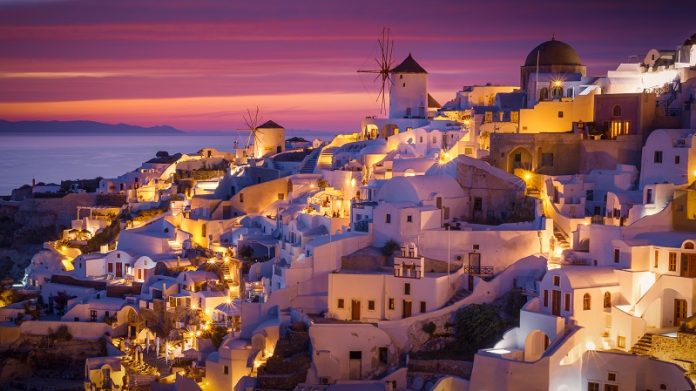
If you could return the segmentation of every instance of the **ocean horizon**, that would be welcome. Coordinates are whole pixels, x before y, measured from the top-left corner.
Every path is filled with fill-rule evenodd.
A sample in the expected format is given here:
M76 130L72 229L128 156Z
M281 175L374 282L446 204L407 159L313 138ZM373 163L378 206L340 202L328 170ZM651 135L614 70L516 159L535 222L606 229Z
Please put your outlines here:
M166 151L170 153L194 153L204 147L210 147L222 150L231 150L236 140L243 146L247 141L246 135L238 132L227 133L190 133L170 135L141 135L137 136L101 135L79 135L63 134L49 135L41 134L19 135L0 135L0 195L9 195L13 189L32 182L58 183L62 180L75 179L88 179L101 176L106 178L115 177L138 168L142 163L155 156L158 151ZM316 138L328 140L333 136L329 133L286 131L286 138L295 137L303 137L309 140Z

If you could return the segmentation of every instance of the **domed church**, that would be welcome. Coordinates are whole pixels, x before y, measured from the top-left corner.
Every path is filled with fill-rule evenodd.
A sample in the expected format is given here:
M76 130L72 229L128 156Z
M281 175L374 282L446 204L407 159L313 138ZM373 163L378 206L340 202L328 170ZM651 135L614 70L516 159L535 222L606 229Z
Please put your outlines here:
M542 100L557 99L565 97L574 97L577 91L568 89L571 85L582 81L586 75L586 66L582 64L580 57L577 52L572 46L553 37L551 40L541 43L529 52L524 63L521 67L521 87L528 94L528 102L532 104Z

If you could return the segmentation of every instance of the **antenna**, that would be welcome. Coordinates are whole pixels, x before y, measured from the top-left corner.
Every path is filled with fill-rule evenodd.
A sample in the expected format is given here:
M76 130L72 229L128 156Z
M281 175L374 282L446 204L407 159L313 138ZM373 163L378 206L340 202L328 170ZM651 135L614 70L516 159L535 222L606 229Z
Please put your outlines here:
M386 113L386 90L390 81L389 77L393 63L392 57L394 44L390 36L390 28L383 28L381 37L378 40L378 44L380 51L379 56L374 59L377 65L377 69L369 70L358 70L359 73L369 73L376 74L375 81L381 80L381 86L376 101L381 103L380 113Z

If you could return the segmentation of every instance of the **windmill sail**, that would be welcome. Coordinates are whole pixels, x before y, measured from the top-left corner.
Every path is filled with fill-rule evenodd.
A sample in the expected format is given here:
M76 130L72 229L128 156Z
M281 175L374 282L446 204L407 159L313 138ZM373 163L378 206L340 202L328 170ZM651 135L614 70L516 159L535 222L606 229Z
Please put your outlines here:
M393 62L392 56L394 44L390 36L390 28L383 28L381 38L378 39L378 44L380 52L378 57L374 58L378 69L366 70L358 70L359 73L369 73L376 74L375 81L380 81L380 88L376 100L377 102L381 102L380 112L386 114L386 90L390 82L389 76L392 68Z

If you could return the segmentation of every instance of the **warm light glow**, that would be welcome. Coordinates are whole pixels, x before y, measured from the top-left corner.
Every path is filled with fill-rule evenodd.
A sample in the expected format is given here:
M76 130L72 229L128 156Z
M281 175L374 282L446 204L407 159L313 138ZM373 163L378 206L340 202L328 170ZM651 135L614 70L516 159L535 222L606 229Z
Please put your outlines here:
M594 342L590 341L588 341L585 346L587 350L593 351L596 350L596 346Z
M353 188L356 184L356 182L355 178L352 178L350 183Z
M556 257L560 257L562 255L563 251L563 250L560 246L556 246L554 250L554 256Z
M556 80L552 82L555 87L560 87L562 85L562 81L560 80Z
M213 264L217 261L216 260L215 258L210 258L208 261L208 263Z
M508 354L512 352L506 349L492 349L487 351L489 353L501 355L506 354Z
M527 181L531 180L532 176L531 173L527 172L524 175L524 180Z

